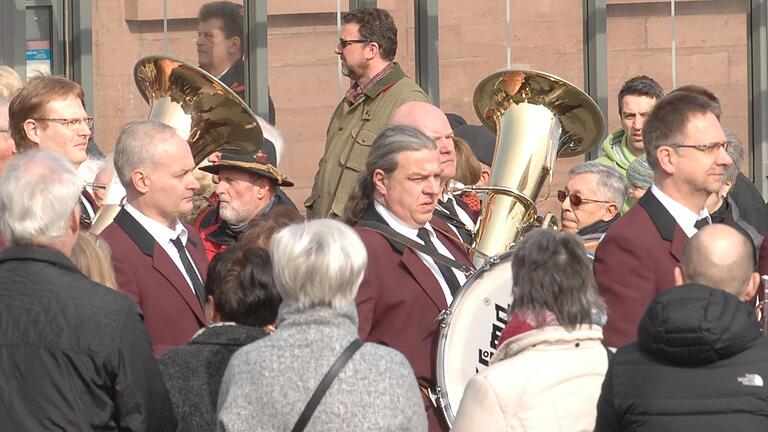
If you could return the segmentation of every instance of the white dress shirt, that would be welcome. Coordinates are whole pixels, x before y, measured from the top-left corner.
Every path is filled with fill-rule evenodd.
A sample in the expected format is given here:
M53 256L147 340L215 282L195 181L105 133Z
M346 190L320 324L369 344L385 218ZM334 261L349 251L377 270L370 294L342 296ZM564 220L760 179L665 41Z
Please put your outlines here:
M147 230L154 239L163 249L168 255L174 263L188 284L193 293L197 297L190 279L185 270L178 251L171 241L178 237L186 248L188 232L182 223L177 220L175 228L171 229L163 224L148 217L132 206L128 202L123 207L130 215L134 217L141 226ZM193 265L198 276L202 280L192 258L186 250L185 251L190 261Z
M707 218L711 224L711 218L706 207L705 207L697 214L667 195L654 184L651 187L651 191L672 216L685 233L689 238L696 234L699 230L694 226L699 219Z
M376 210L390 227L399 233L421 244L425 243L417 237L418 229L412 228L403 223L398 217L377 201L374 201L374 206ZM432 273L435 277L441 287L446 299L447 304L450 305L453 299L450 289L434 260L428 255L415 250L417 255ZM456 259L437 237L433 229L429 223L426 223L424 227L429 233L431 239L439 253L444 256L452 259ZM451 268L462 287L467 279L466 275L457 269Z
M452 201L457 213L459 218L464 224L468 228L474 232L475 227L475 223L470 216L464 209L459 206L457 201L453 195L448 193L444 193L441 199L443 202ZM443 206L443 210L448 211Z

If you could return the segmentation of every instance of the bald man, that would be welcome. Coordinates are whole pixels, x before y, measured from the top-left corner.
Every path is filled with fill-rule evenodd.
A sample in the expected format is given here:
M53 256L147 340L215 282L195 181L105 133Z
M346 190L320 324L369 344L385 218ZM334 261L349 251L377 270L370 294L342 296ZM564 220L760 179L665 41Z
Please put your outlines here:
M393 114L389 125L405 125L419 129L434 141L438 149L442 173L443 186L447 186L448 181L456 176L456 153L453 140L454 134L446 115L438 108L433 105L423 102L408 102L399 107ZM478 214L471 211L463 200L457 200L444 188L434 214L447 222L462 241L468 244L472 243L472 238Z
M681 264L673 273L679 286L661 293L652 301L639 325L637 342L619 349L609 367L598 404L596 431L624 431L626 425L643 424L642 430L685 430L708 431L764 429L768 423L768 410L755 408L763 407L768 396L768 338L762 337L750 300L759 286L759 275L753 271L755 263L753 244L742 234L726 224L712 224L702 229L686 243Z

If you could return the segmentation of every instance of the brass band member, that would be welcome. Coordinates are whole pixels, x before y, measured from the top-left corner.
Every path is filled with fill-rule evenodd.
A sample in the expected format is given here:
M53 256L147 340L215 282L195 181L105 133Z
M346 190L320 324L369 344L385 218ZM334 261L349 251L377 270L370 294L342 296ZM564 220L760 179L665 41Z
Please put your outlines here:
M360 325L360 338L390 346L403 353L410 363L422 388L431 431L447 430L447 425L430 398L430 392L436 382L435 370L438 333L437 315L448 307L461 285L466 282L466 275L446 263L445 257L468 266L469 260L460 242L442 233L449 229L445 222L432 216L442 189L443 170L434 140L417 130L406 126L394 126L384 130L375 140L368 160L347 207L346 221L353 223L365 246L369 257L365 276L356 299ZM421 251L413 248L409 243L420 245Z

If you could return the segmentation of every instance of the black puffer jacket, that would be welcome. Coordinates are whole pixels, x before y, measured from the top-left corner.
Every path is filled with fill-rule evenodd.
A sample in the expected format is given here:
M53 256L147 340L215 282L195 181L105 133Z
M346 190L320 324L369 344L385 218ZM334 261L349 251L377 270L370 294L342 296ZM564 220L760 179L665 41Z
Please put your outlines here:
M689 284L659 294L650 305L639 326L637 343L624 347L616 353L606 375L598 405L596 431L697 431L755 431L768 429L768 339L761 336L755 315L750 306L724 291L697 284Z

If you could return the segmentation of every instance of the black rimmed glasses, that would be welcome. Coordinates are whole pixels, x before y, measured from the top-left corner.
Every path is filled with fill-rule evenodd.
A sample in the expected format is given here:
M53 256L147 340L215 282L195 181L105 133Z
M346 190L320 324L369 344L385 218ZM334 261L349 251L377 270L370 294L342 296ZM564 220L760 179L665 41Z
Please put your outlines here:
M360 43L367 44L373 42L369 39L354 39L346 40L340 37L339 41L338 46L342 48L343 49L349 46L350 45Z
M569 191L561 190L557 190L557 197L558 201L562 203L568 198L572 207L578 207L585 203L611 203L608 201L596 200L584 198L580 195L575 193L570 193Z
M727 153L730 148L731 143L727 141L722 142L718 142L705 144L693 144L689 145L681 144L669 144L668 147L675 148L692 148L705 153L712 153L717 151L718 149L723 148Z
M33 120L38 121L42 121L55 122L61 124L66 127L70 129L75 129L84 123L89 129L93 129L94 123L94 119L90 117L86 117L84 118L37 118Z

